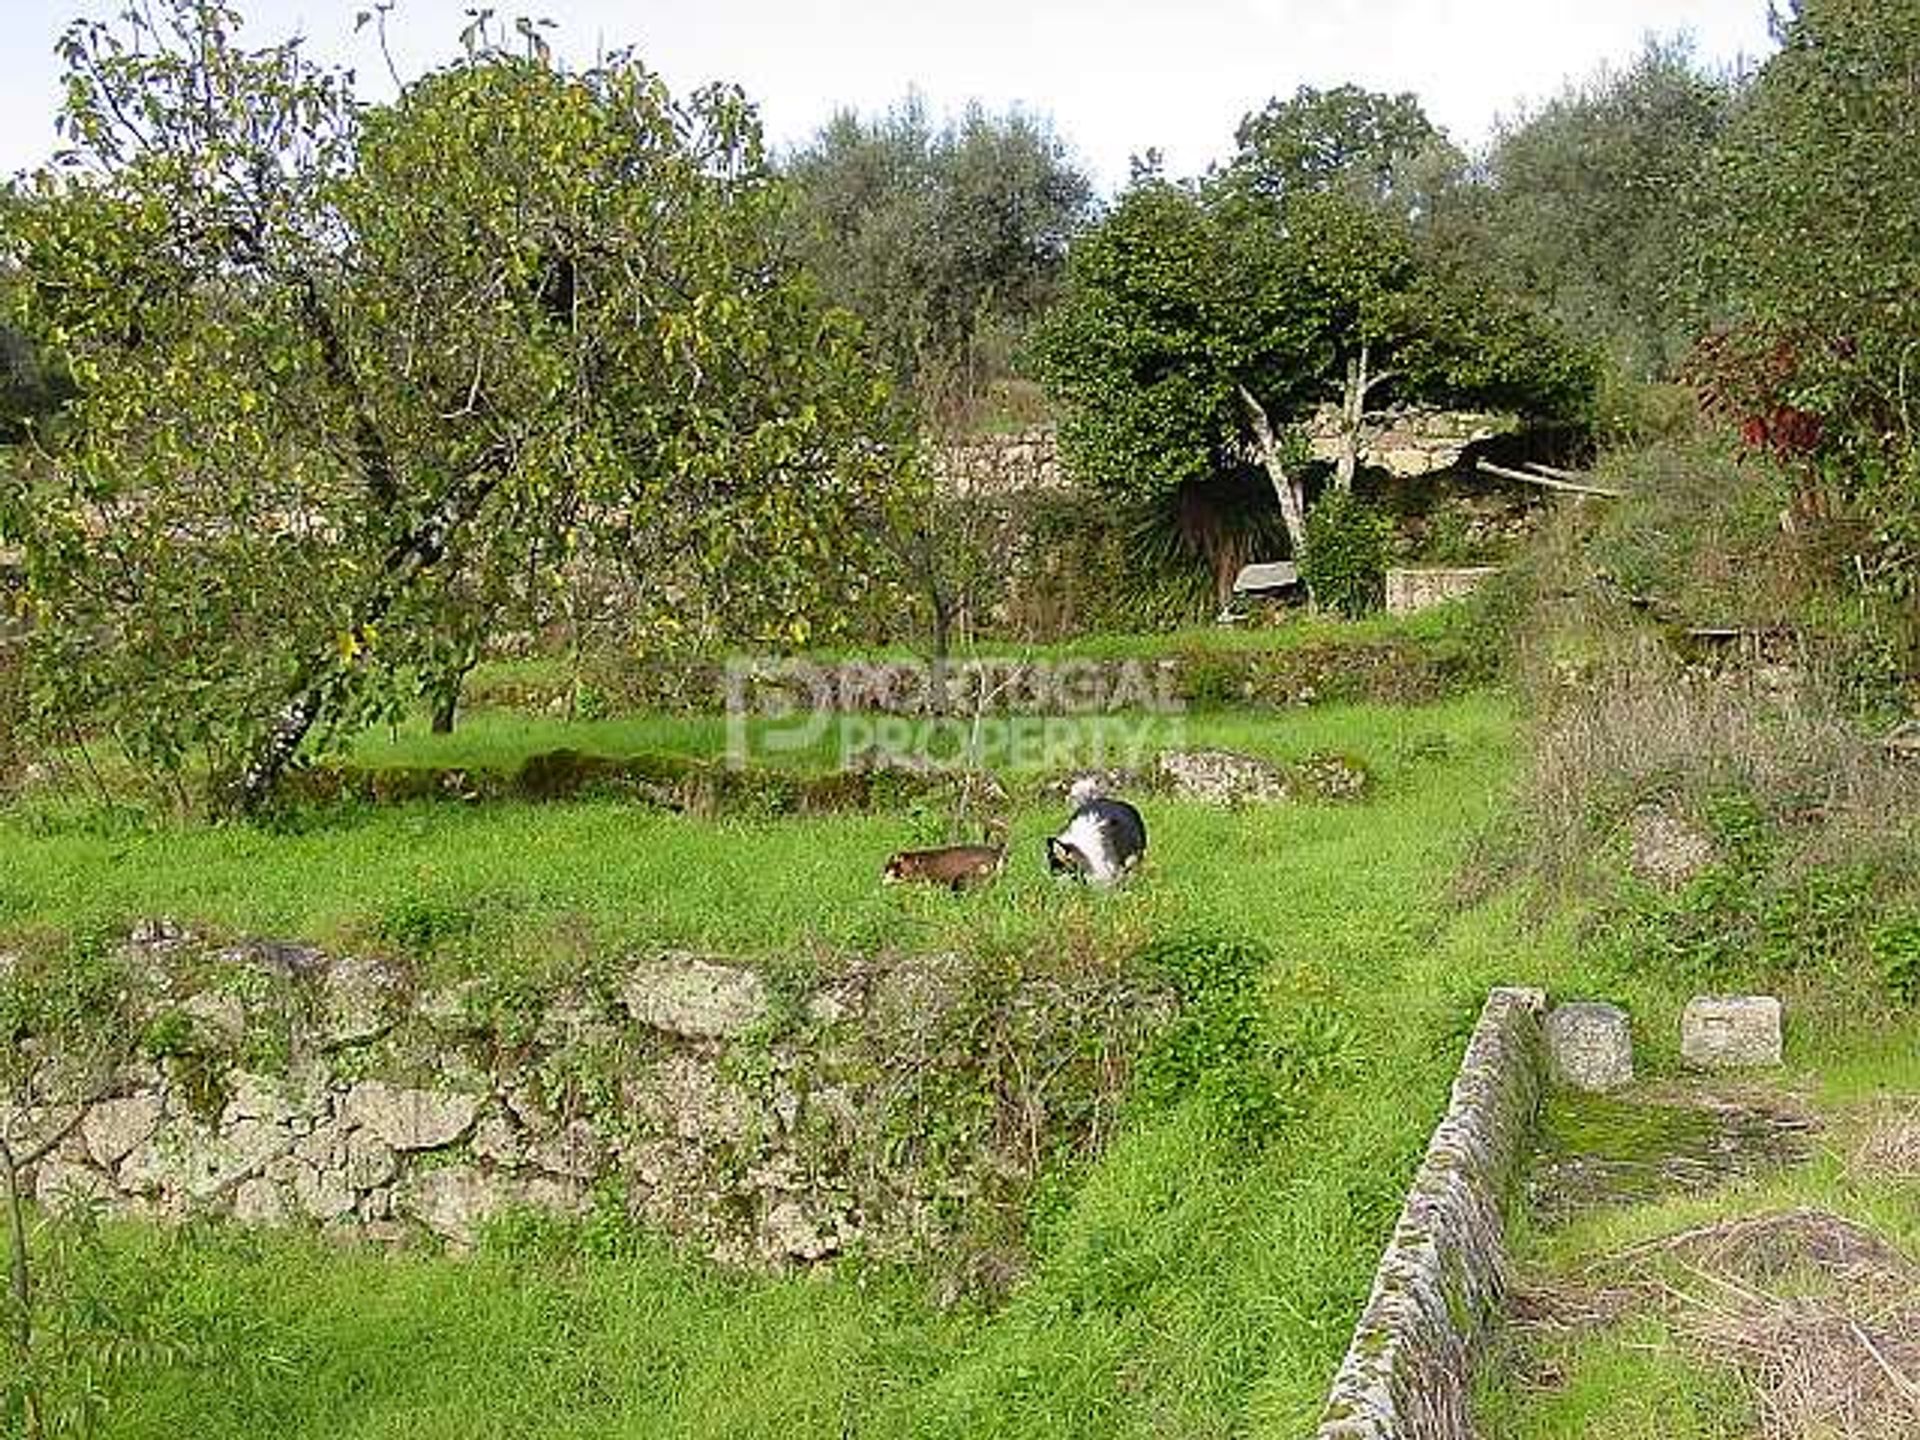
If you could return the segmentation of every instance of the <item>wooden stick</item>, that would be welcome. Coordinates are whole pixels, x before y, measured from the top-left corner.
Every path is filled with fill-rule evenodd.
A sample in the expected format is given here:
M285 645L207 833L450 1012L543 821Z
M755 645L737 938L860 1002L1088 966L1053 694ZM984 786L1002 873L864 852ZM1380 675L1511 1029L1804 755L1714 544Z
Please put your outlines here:
M1501 466L1482 458L1476 461L1477 470L1503 478L1516 480L1552 490L1611 498L1621 498L1624 493L1620 490L1585 484Z

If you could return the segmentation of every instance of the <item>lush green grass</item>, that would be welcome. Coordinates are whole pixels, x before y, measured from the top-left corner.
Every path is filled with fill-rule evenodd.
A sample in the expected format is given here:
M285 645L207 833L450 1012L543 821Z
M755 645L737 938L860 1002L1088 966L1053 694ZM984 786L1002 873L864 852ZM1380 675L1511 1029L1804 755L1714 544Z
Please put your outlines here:
M0 819L0 934L34 927L99 934L154 913L226 930L378 945L384 919L426 907L458 917L473 964L551 950L556 933L591 936L602 949L661 942L753 952L882 947L1026 948L1065 934L1112 952L1167 929L1195 925L1277 937L1296 924L1316 879L1299 857L1357 834L1387 831L1407 863L1433 863L1458 847L1463 802L1481 813L1507 762L1511 723L1499 701L1480 697L1412 712L1385 707L1331 707L1272 716L1188 716L1185 738L1290 760L1317 750L1345 749L1372 766L1379 797L1356 806L1304 805L1234 811L1149 803L1151 881L1109 898L1058 887L1042 873L1042 840L1064 817L1057 805L1018 811L1010 835L1015 860L1004 883L961 902L938 892L884 889L874 882L885 856L900 846L944 838L944 813L706 822L610 802L332 807L279 830L107 817L91 810L47 809ZM546 746L553 732L506 715L477 722L460 735L403 741L419 763L467 764ZM581 749L684 741L692 754L713 731L668 720L575 726L565 737ZM1457 797L1430 811L1434 795Z
M587 926L594 947L667 940L765 952L891 944L1007 952L1028 965L1103 963L1158 935L1195 931L1257 938L1272 949L1273 1024L1316 1002L1347 1021L1313 1106L1255 1152L1231 1142L1202 1098L1136 1117L1091 1171L1049 1193L1036 1215L1034 1274L996 1314L940 1313L917 1298L881 1304L863 1275L752 1284L652 1254L546 1264L329 1258L292 1240L205 1243L135 1286L159 1312L221 1315L195 1364L142 1370L118 1383L107 1435L155 1435L190 1421L196 1435L675 1434L1149 1436L1295 1433L1315 1415L1486 983L1544 972L1567 956L1528 933L1514 904L1458 912L1448 888L1468 836L1491 816L1514 755L1511 719L1500 702L1482 697L1411 712L1369 707L1209 719L1204 739L1285 757L1325 748L1356 752L1374 766L1379 788L1366 802L1222 810L1150 805L1151 869L1130 891L1104 897L1047 882L1038 839L1061 818L1055 807L1021 812L1007 882L975 897L884 890L875 883L881 857L917 832L913 816L705 824L604 803L343 809L292 831L15 817L2 826L7 929L107 929L152 910L237 930L366 938L387 911L426 904L471 912L476 926L450 964L544 963L567 926ZM158 1241L118 1238L103 1263L116 1275Z
M1473 834L1497 818L1517 747L1511 716L1498 699L1475 697L1419 710L1332 706L1269 717L1194 717L1195 739L1287 758L1326 748L1359 754L1378 779L1369 800L1221 811L1153 804L1151 865L1136 886L1110 897L1054 885L1041 874L1039 838L1061 818L1057 806L1022 809L1013 828L1016 862L1003 883L974 897L880 889L876 869L887 851L936 827L940 816L897 815L702 823L605 802L333 809L282 831L123 821L45 810L0 821L0 929L102 932L156 910L224 929L379 944L385 918L435 907L472 922L446 966L529 964L665 941L769 954L893 945L1006 954L1028 967L1109 963L1154 937L1191 932L1256 939L1275 956L1265 984L1274 1038L1309 1008L1339 1017L1299 1111L1253 1149L1235 1141L1205 1093L1135 1113L1100 1160L1048 1187L1033 1214L1033 1271L998 1311L938 1310L910 1278L859 1268L783 1281L741 1279L634 1244L497 1248L474 1260L375 1257L293 1237L164 1239L116 1229L89 1272L157 1332L194 1337L176 1361L138 1364L111 1380L103 1435L450 1437L454 1435L1140 1437L1300 1434L1314 1420L1486 986L1511 979L1618 996L1668 1016L1678 1001L1655 983L1602 970L1581 956L1565 923L1538 929L1520 895L1464 907L1451 897Z

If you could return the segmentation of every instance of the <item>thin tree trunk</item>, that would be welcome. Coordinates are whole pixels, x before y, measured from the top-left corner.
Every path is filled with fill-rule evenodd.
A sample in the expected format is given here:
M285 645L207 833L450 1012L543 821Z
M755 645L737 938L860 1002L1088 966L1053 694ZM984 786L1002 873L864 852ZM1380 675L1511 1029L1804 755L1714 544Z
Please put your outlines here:
M465 679L479 661L477 648L463 654L460 662L443 681L433 698L431 733L438 735L454 734Z
M27 1237L19 1165L10 1145L0 1136L0 1180L4 1181L9 1211L10 1243L9 1290L14 1313L12 1341L20 1371L24 1377L25 1440L41 1440L43 1433L38 1382L33 1373L32 1355L33 1339L31 1282L27 1251Z
M932 606L932 680L931 702L935 714L945 715L950 707L950 697L948 688L953 618L951 602L936 591Z
M1394 376L1391 370L1372 373L1370 343L1362 342L1358 355L1348 359L1341 408L1341 448L1337 458L1334 485L1336 489L1346 492L1351 490L1357 473L1360 444L1367 408L1368 398L1373 390Z
M470 521L503 479L507 466L506 456L498 452L452 489L423 524L390 552L383 567L381 581L364 602L351 633L353 640L364 641L367 631L378 625L420 574L437 562L451 537ZM338 675L334 662L326 661L306 672L297 684L296 692L283 706L236 788L236 803L245 814L255 812L266 801L320 714L327 686Z
M1342 492L1351 491L1357 468L1360 435L1367 387L1367 373L1370 356L1368 346L1363 342L1358 356L1348 358L1345 389L1343 396L1341 445L1334 478L1335 488Z
M1239 394L1254 430L1260 462L1268 475L1278 501L1296 565L1301 564L1307 549L1304 494L1300 481L1286 472L1278 443L1265 410L1243 385Z

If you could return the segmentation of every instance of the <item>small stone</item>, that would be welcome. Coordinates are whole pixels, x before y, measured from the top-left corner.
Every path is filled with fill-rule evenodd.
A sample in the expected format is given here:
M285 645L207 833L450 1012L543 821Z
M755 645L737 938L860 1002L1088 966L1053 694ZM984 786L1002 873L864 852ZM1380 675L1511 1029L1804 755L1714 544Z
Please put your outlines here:
M283 1222L286 1217L285 1203L277 1185L263 1177L243 1182L235 1192L232 1214L235 1219L245 1224L274 1225Z
M1633 1067L1630 1023L1627 1014L1616 1005L1594 1002L1575 1002L1559 1005L1549 1013L1544 1028L1555 1080L1575 1090L1598 1092L1615 1089L1633 1081Z
M346 1137L343 1177L349 1187L357 1191L368 1191L389 1184L399 1172L399 1157L395 1150L366 1129L354 1129Z
M517 1167L525 1162L526 1151L519 1134L503 1115L488 1115L478 1122L471 1138L469 1148L476 1157L507 1167Z
M303 1213L323 1223L339 1219L353 1212L357 1197L343 1175L336 1171L304 1167L296 1175L293 1186L295 1199Z
M224 991L204 991L187 998L179 1008L192 1018L206 1039L217 1045L230 1047L239 1045L246 1036L247 1022L245 1006L239 996Z
M110 1201L114 1194L114 1187L105 1175L90 1166L57 1159L47 1159L40 1163L34 1176L34 1198L40 1206L55 1212L78 1210Z
M297 1137L292 1148L292 1154L313 1167L326 1169L339 1168L345 1164L347 1151L348 1124L342 1120L336 1119L328 1123L316 1127L306 1135Z
M583 1120L575 1120L558 1134L537 1144L531 1151L532 1162L540 1169L550 1174L582 1179L591 1179L600 1174L606 1163L607 1149L591 1125Z
M769 1003L763 979L751 969L718 964L683 953L669 953L635 966L628 974L620 997L635 1020L663 1031L695 1039L729 1038L746 1032L763 1020Z
M333 960L327 967L321 986L321 1040L330 1047L364 1043L382 1036L392 1027L399 983L388 966L375 961L348 957Z
M480 1100L472 1094L399 1088L381 1081L359 1081L346 1095L342 1112L350 1122L368 1128L393 1149L403 1151L437 1149L456 1142L471 1129L479 1112Z
M1782 1008L1779 1000L1771 996L1698 996L1689 1001L1682 1016L1682 1059L1689 1065L1705 1069L1776 1067L1782 1064Z
M140 1094L98 1101L89 1109L80 1126L89 1155L101 1168L110 1170L154 1134L162 1113L162 1102L156 1094Z
M1633 872L1642 879L1669 888L1675 888L1689 881L1713 863L1716 857L1712 840L1688 822L1656 806L1643 806L1634 812L1630 824L1630 862Z

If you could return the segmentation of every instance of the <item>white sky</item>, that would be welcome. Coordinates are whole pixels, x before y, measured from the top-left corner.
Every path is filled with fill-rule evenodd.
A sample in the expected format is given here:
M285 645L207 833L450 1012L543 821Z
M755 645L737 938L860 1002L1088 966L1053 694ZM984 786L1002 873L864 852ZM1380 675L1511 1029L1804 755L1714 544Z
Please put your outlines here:
M1690 32L1702 57L1721 63L1768 54L1766 0L1198 0L1104 3L1100 0L976 0L944 5L902 0L504 0L501 12L544 14L558 21L556 48L574 64L590 62L598 49L630 44L679 91L711 78L738 81L760 105L769 135L778 144L800 143L840 106L878 112L917 87L938 115L978 98L995 110L1016 104L1049 118L1105 189L1125 181L1129 156L1158 146L1176 175L1194 174L1229 154L1240 117L1302 84L1415 91L1432 119L1468 148L1484 140L1496 118L1553 95L1566 82L1633 55L1646 33ZM124 0L0 0L0 176L36 164L53 151L60 68L51 47L73 14L111 15ZM253 45L303 33L315 58L353 66L370 98L392 90L370 28L356 37L352 17L372 0L238 0ZM468 0L401 0L388 29L401 73L408 76L454 55Z

